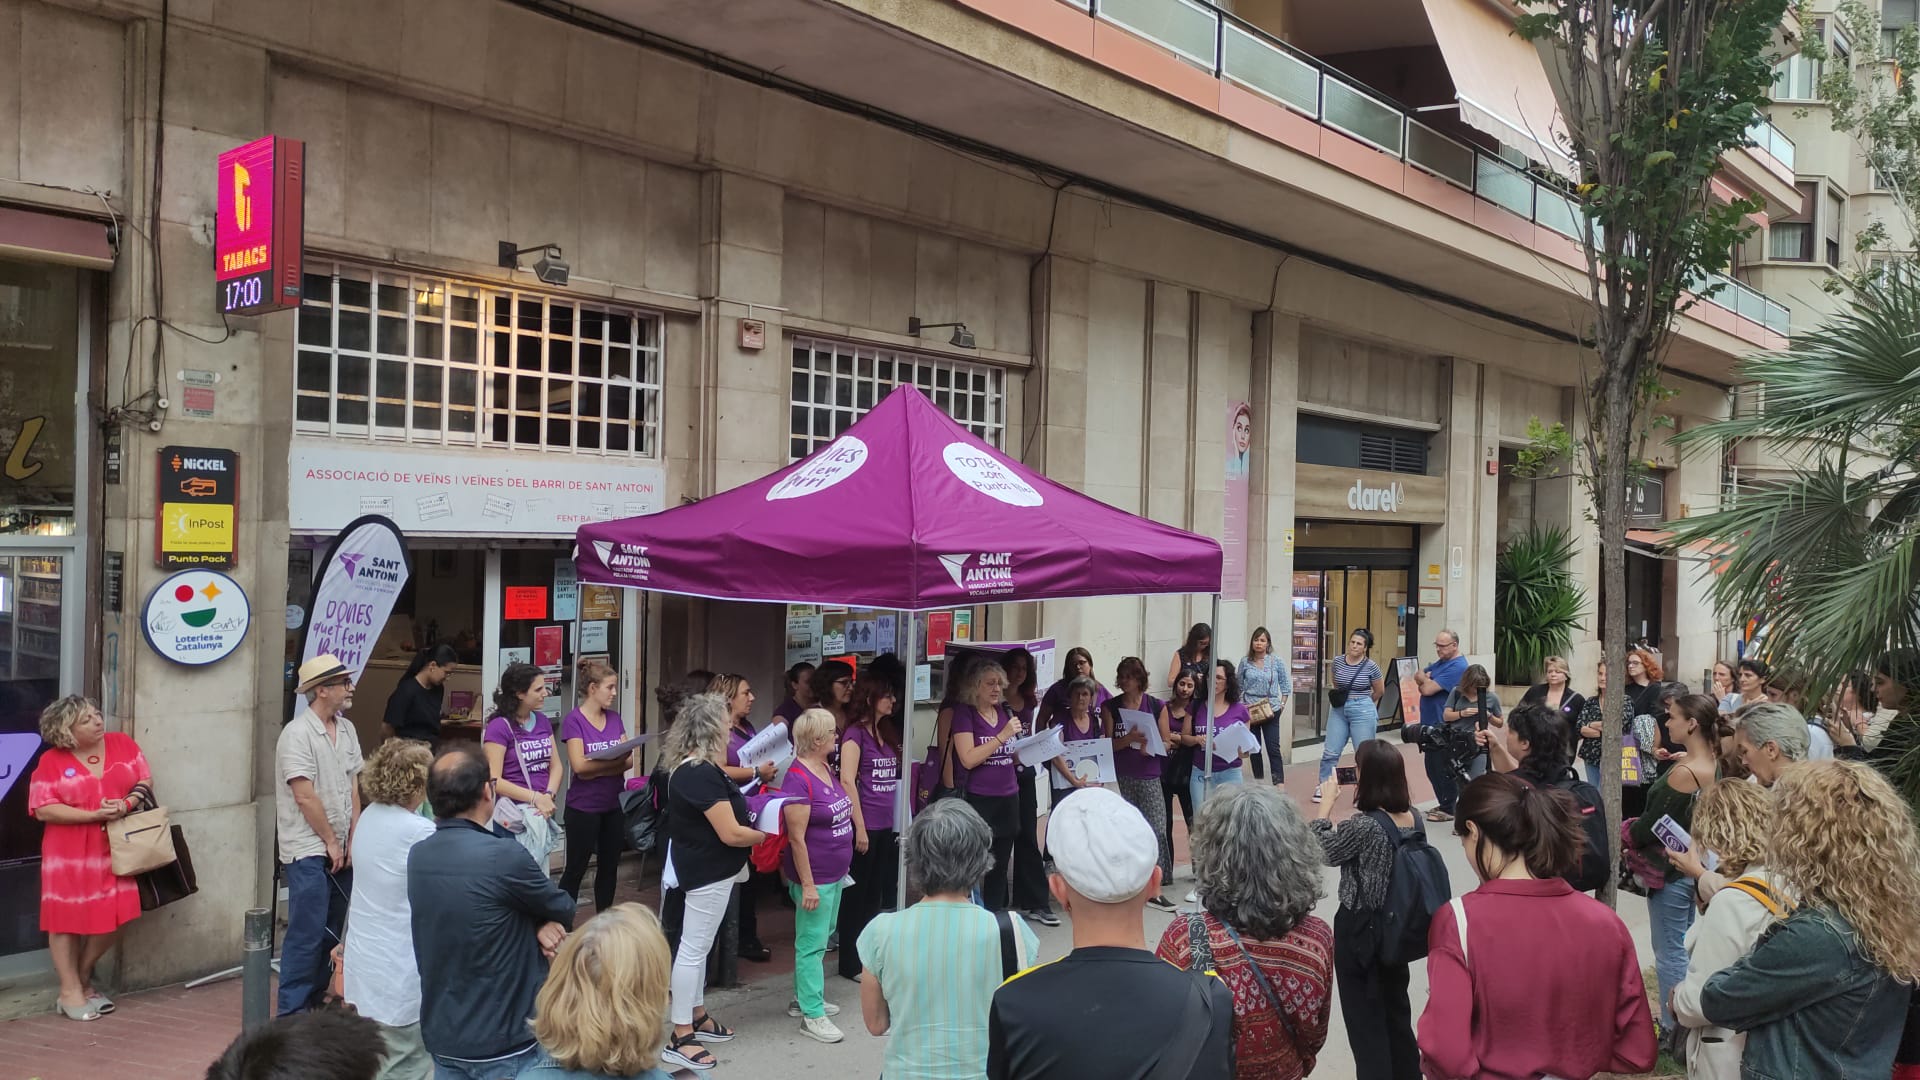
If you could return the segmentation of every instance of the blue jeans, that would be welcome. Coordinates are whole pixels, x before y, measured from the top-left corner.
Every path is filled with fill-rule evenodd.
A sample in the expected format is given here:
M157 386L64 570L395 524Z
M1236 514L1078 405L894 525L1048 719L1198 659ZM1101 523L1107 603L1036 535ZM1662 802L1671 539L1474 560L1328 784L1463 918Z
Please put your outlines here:
M1660 1024L1663 1032L1674 1030L1675 1019L1668 1005L1673 989L1685 978L1689 960L1684 938L1695 917L1695 880L1681 875L1658 890L1651 890L1647 898L1651 940L1655 956L1660 998Z
M1587 781L1598 790L1601 786L1602 772L1600 765L1582 762Z
M1274 717L1256 729L1264 747L1266 759L1272 771L1271 778L1272 785L1284 787L1284 773L1287 762L1287 748L1282 746L1287 737L1282 730L1284 712L1277 711ZM1256 764L1256 779L1258 773Z
M1193 812L1197 816L1200 811L1204 796L1204 786L1218 787L1224 784L1238 784L1244 781L1243 769L1239 765L1231 768L1218 770L1213 773L1210 786L1206 784L1206 773L1197 767L1193 772L1189 782L1189 793L1192 800Z
M1354 747L1375 737L1378 725L1378 711L1368 691L1351 692L1344 705L1330 709L1327 730L1318 779L1322 784L1332 776L1336 765L1350 741Z
M484 1061L473 1061L437 1055L433 1058L435 1065L434 1080L514 1080L524 1068L532 1064L537 1055L539 1045L535 1044L517 1053L500 1058Z
M318 1002L330 982L330 951L340 943L352 887L352 869L343 867L337 874L330 871L324 854L298 859L285 865L284 876L288 889L287 926L281 945L281 959L276 1014L283 1016L304 1011Z

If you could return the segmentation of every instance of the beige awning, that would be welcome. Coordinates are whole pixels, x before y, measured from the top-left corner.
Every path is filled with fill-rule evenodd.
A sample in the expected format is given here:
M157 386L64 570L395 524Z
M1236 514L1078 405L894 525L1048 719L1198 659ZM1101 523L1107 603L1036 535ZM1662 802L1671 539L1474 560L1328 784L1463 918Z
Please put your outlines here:
M1525 153L1528 157L1564 171L1569 161L1563 149L1564 130L1555 96L1535 46L1514 33L1511 12L1487 0L1422 0L1454 85L1462 121Z

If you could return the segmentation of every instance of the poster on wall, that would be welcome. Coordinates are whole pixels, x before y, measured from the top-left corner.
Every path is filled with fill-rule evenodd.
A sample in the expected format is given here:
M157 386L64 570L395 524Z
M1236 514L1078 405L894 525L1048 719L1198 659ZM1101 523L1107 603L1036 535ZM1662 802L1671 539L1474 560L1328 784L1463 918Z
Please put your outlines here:
M534 628L533 663L540 668L556 668L562 663L563 641L563 627L559 625L545 625Z
M845 652L849 648L847 637L848 616L844 609L822 613L822 651L829 655Z
M801 663L818 664L822 657L822 617L814 605L787 605L785 665L789 668Z
M604 586L585 585L579 587L579 617L586 620L614 620L620 617L619 605L620 589ZM569 568L578 573L569 561Z
M1246 600L1246 590L1249 487L1252 430L1253 425L1250 405L1242 400L1228 403L1227 415L1226 464L1223 524L1221 539L1223 553L1222 576L1222 599L1230 601Z
M953 621L953 611L935 611L926 613L926 656L928 660L944 659L946 651L946 644L952 635Z
M310 611L300 657L302 663L321 653L332 653L351 671L356 682L366 666L376 639L385 627L399 595L411 575L411 563L404 536L390 519L369 515L350 523L327 547Z
M238 455L230 449L168 445L158 451L157 521L155 533L156 565L167 570L194 567L221 569L237 566L237 517Z
M874 619L874 652L883 654L895 651L895 631L897 616L893 614L880 614Z
M561 621L571 621L577 617L579 598L579 585L576 567L571 558L555 559L552 592L552 618Z
M218 571L199 570L176 573L165 580L150 594L142 611L142 630L149 645L160 657L187 666L206 666L231 654L245 637L251 622L251 609L245 592L233 579Z

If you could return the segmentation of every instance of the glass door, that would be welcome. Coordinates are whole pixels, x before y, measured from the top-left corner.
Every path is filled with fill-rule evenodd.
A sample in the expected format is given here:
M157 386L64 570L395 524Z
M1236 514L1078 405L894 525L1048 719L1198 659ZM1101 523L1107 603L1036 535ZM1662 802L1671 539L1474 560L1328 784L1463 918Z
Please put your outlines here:
M38 927L41 824L27 813L28 778L40 753L39 713L65 691L64 657L78 627L69 627L67 576L72 558L67 553L0 552L0 957L43 949L46 942Z
M1366 567L1364 558L1346 557L1361 564L1297 569L1293 578L1290 636L1293 695L1293 738L1296 745L1324 738L1328 705L1324 689L1332 685L1332 662L1343 653L1353 631L1366 627L1374 637L1373 659L1386 672L1393 657L1408 654L1407 644L1415 630L1407 593L1411 571L1403 563L1390 567Z

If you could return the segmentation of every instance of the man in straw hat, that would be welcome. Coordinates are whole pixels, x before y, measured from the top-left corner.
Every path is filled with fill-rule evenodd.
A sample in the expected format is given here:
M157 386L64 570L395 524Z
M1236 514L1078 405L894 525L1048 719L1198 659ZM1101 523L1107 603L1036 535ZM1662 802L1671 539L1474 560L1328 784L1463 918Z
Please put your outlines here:
M351 872L347 860L350 837L361 810L355 778L363 766L357 734L343 714L352 701L353 673L334 654L320 654L300 665L296 692L310 701L280 733L275 756L280 785L276 792L278 852L288 890L287 928L282 944L277 1014L300 1013L318 1003L330 981L330 951L340 942L351 891Z

